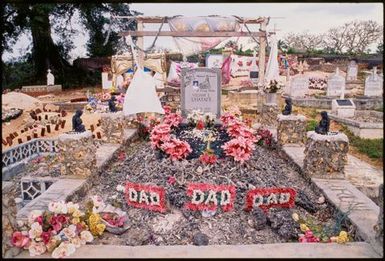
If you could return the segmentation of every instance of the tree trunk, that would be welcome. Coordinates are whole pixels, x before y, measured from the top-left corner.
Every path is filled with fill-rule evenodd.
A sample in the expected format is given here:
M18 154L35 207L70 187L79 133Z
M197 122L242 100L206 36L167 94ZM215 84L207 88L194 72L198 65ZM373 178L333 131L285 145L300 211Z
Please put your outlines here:
M32 6L30 19L31 23L31 28L33 48L32 53L33 57L36 80L45 83L47 71L49 68L55 76L55 81L62 85L65 78L65 71L71 67L67 61L62 58L57 45L55 45L51 36L51 28L49 20L49 16L50 8L45 4L36 4Z

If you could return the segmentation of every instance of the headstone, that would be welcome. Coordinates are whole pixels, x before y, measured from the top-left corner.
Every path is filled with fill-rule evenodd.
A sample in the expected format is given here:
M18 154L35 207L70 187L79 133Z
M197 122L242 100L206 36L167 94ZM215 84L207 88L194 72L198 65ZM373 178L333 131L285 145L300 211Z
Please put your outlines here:
M339 74L339 69L337 66L336 72L335 74L331 76L328 80L327 89L327 96L341 96L341 94L345 92L345 78Z
M209 68L221 68L223 63L223 55L221 54L210 54L206 56L206 67Z
M351 99L336 99L332 101L332 113L337 114L337 116L345 118L349 118L354 117L356 107L354 103Z
M377 74L377 69L378 68L374 67L371 75L366 78L365 82L365 86L364 95L367 96L382 96L383 90L383 77Z
M347 81L355 81L357 80L358 68L357 63L355 61L351 61L348 66L346 78Z
M218 117L220 117L221 107L221 69L199 68L195 68L193 69L182 69L181 102L181 108L182 114L185 118L189 112L196 110L200 110L205 113L210 112L214 114Z
M52 74L50 69L46 70L48 71L47 76L47 85L54 85L54 78L53 74Z
M124 79L122 75L118 75L116 79L116 87L122 86L124 81Z
M108 73L109 72L102 72L102 89L108 89L112 88L112 80L109 80Z
M249 73L249 77L252 82L256 84L258 81L259 73L259 69L256 62L256 49L255 51L254 49L252 62Z
M294 78L293 78L290 84L290 96L293 97L305 97L305 96L308 92L308 87L309 81L307 77L302 76L298 76Z

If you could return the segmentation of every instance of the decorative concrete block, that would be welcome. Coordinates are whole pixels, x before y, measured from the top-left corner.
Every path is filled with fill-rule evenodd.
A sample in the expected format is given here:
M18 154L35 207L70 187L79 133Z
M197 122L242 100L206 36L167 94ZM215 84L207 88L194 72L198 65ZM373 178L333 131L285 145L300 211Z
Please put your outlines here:
M306 117L302 115L285 115L279 114L277 118L278 121L277 136L278 143L282 145L284 144L295 143L304 144L306 136Z
M29 201L39 196L47 190L47 189L57 180L50 177L36 177L26 176L28 177L23 177L21 180L21 194L23 201Z
M96 169L96 146L94 140L90 131L79 133L69 133L63 134L58 137L58 143L59 151L58 155L61 166L61 175L69 175L74 176L87 177L91 175Z
M121 112L109 113L101 113L101 118L100 125L102 130L104 134L103 138L106 142L111 143L115 143L122 144L124 141L124 130L128 128L129 122L128 118L120 111Z
M262 105L262 111L260 117L258 118L258 122L263 125L271 127L277 127L278 123L277 121L277 117L280 112L277 104L267 103Z
M307 134L307 139L305 147L304 172L311 177L336 179L345 177L344 171L344 167L347 162L347 155L349 147L349 141L346 135L342 133L324 135L318 134L314 131L309 131Z

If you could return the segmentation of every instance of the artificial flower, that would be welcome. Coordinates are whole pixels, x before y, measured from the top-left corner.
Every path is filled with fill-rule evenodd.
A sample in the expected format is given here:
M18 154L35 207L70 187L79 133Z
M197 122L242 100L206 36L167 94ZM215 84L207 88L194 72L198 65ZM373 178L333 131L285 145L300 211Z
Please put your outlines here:
M23 232L17 231L12 234L11 244L15 246L21 248L25 247L29 244L30 240L28 236L28 235L21 233Z
M188 154L192 152L190 145L186 142L178 139L172 138L170 140L161 145L161 148L166 154L170 155L171 160L179 160L185 158Z
M34 210L30 212L28 216L28 224L32 224L32 223L36 222L36 219L43 214L42 211L38 210Z
M65 242L62 242L52 253L52 257L55 258L63 258L63 257L72 255L76 250L76 248L73 244Z
M40 237L40 236L42 233L43 232L42 227L38 222L36 222L32 224L30 229L29 231L29 235L30 239L34 239L38 237Z
M117 184L116 190L120 192L124 192L125 188L125 187L119 184L118 186Z
M37 256L43 254L47 249L44 243L45 242L39 242L31 241L31 242L28 249L29 251L30 256Z
M86 231L82 231L80 234L80 237L81 239L86 241L87 242L92 242L94 238L93 238L92 234L88 231L84 230Z
M62 231L68 240L69 239L70 239L76 236L77 232L76 234L76 226L72 224L73 225L68 226L68 227L63 229Z

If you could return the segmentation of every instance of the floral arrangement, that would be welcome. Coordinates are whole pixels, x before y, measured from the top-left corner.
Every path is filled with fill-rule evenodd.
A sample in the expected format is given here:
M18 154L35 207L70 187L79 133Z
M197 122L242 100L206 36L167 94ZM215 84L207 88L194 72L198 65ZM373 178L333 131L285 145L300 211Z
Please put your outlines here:
M277 93L277 91L281 89L283 86L283 84L282 83L275 80L271 80L267 83L265 83L264 87L264 91L268 93Z
M168 125L172 127L176 127L181 123L183 118L178 114L174 113L167 113L163 119L163 123Z
M34 210L29 214L27 224L22 226L22 231L17 231L12 234L12 244L17 247L29 250L30 256L37 256L49 251L54 258L61 258L72 254L81 246L93 241L94 238L92 232L89 231L89 226L87 214L79 210L79 205L71 202L66 203L62 202L51 202L48 207L48 211L43 212L38 210Z
M318 242L329 243L334 242L342 244L347 242L352 241L347 232L341 229L341 223L346 217L348 213L339 214L334 222L332 220L330 224L320 224L316 222L310 217L308 217L305 219L301 217L296 213L293 213L292 216L293 219L300 224L300 229L304 234L299 234L299 242L304 243L309 243Z
M171 138L163 143L161 146L161 148L165 153L169 155L172 160L177 160L185 158L192 151L190 145L186 142L175 138Z
M170 136L170 133L171 129L170 125L166 124L163 123L163 124L156 125L153 129L150 136L151 144L153 148L160 148L162 144L168 140L169 140Z
M212 150L206 150L199 158L199 161L200 159L201 163L206 164L214 164L216 163L218 158L217 157L213 152Z
M252 153L252 152L255 148L255 146L252 140L240 136L238 137L233 139L226 143L222 146L227 156L231 156L235 159L233 160L243 163L244 161L249 159Z
M187 115L187 119L190 124L194 126L195 126L199 123L201 125L203 123L207 125L207 126L211 126L214 124L216 117L215 115L209 112L210 113L204 113L199 110L193 110L192 112Z
M258 139L257 143L259 145L269 146L273 144L272 143L273 139L272 134L268 129L260 128L259 128L256 133L257 137L259 137L259 141Z

